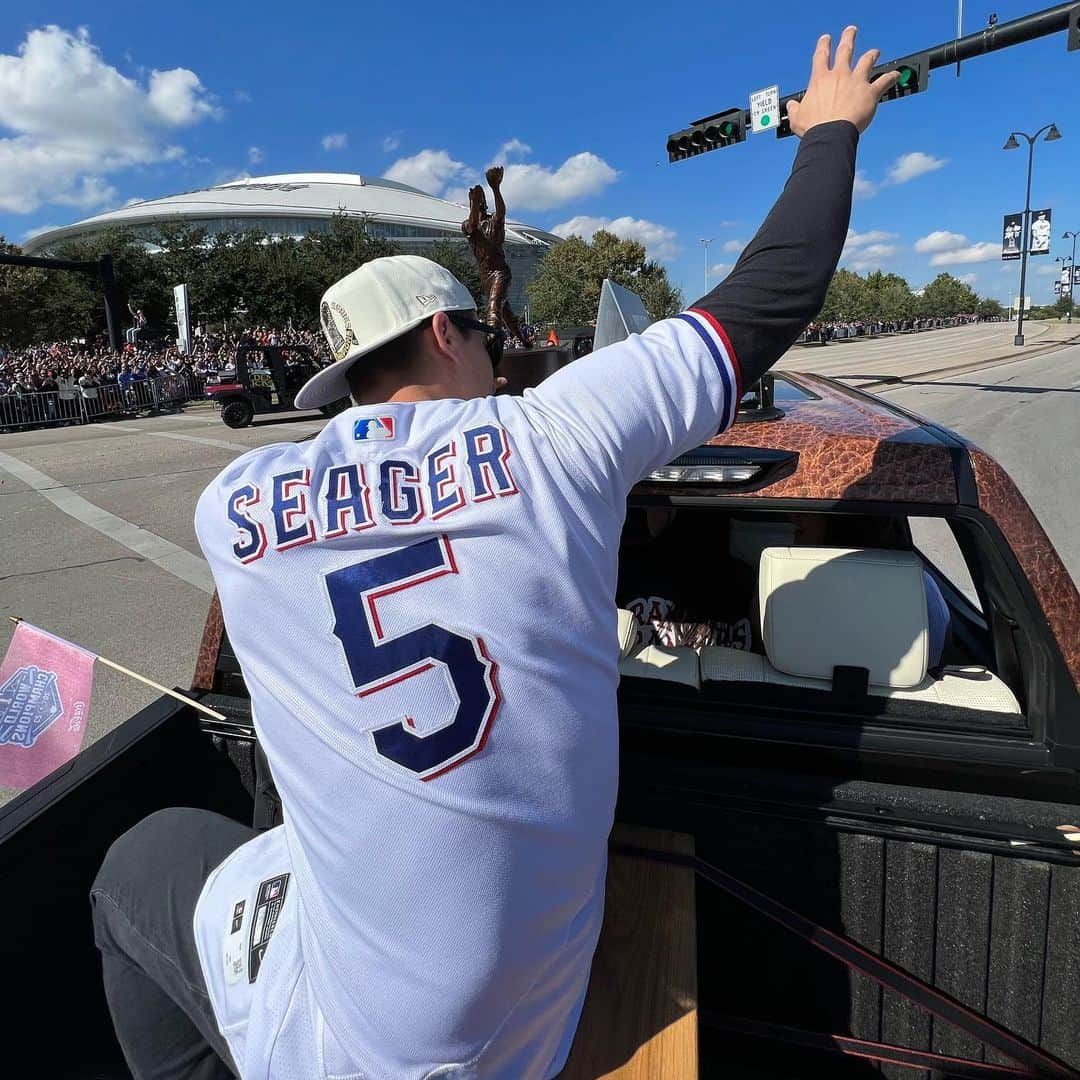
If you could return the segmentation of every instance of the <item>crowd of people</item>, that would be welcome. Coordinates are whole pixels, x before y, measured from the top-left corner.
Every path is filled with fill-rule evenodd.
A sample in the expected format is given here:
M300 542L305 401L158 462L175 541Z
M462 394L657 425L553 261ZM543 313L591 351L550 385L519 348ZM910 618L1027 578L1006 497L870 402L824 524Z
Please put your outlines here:
M106 337L38 344L18 349L0 348L0 430L69 423L137 411L142 408L170 404L200 395L207 378L234 366L238 347L296 344L309 346L319 360L330 361L324 338L318 332L261 327L230 333L205 331L200 326L195 333L190 354L183 355L172 340L148 339L141 333L132 334L119 352L111 349Z
M830 341L882 334L920 331L968 324L981 321L979 316L972 314L962 314L957 316L938 318L917 318L898 320L862 320L814 322L809 325L799 341L805 343L826 343Z
M90 418L87 411L109 417L160 403L159 396L173 403L201 395L206 380L234 367L237 349L244 346L305 345L323 363L331 360L324 338L318 331L263 326L227 332L195 327L190 354L182 355L174 341L161 335L152 336L137 322L120 351L112 350L104 334L95 339L45 343L18 349L0 348L0 430L43 425L80 422ZM974 314L948 318L897 320L860 320L845 322L816 322L809 325L800 342L819 343L879 334L924 330L980 321ZM542 332L535 326L521 327L537 346L545 343ZM515 337L506 343L511 348L522 345Z

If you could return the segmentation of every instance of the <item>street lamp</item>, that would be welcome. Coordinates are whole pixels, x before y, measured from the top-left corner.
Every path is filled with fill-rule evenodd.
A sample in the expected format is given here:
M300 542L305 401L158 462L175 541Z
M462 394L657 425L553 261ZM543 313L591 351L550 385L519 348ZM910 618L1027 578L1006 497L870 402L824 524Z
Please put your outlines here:
M708 269L708 248L713 238L699 238L699 242L703 245L704 253L704 281L705 293L708 293L709 289L708 280L709 280Z
M1069 289L1069 299L1070 303L1067 322L1071 325L1072 317L1074 289L1076 274L1076 261L1075 256L1078 231L1064 231L1062 238L1066 239L1072 238L1072 250Z
M1024 299L1026 284L1026 274L1030 228L1030 199L1034 143L1043 132L1047 132L1045 141L1049 142L1058 140L1062 137L1055 124L1051 123L1038 130L1034 136L1019 132L1012 132L1002 149L1011 150L1019 148L1016 136L1019 135L1027 140L1029 145L1029 160L1027 174L1027 189L1022 240L1022 259L1017 332L1013 342L1016 347L1024 345L1023 327Z

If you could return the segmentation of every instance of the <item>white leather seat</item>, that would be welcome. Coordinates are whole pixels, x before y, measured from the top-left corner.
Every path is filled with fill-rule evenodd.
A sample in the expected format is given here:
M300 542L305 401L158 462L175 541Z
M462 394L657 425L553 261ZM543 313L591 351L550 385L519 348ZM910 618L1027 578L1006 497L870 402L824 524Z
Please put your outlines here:
M869 686L870 695L897 701L905 701L1018 715L1022 712L1018 702L1005 683L983 667L947 667L939 679L928 675L918 687L907 689ZM831 681L787 675L771 665L765 656L733 649L711 647L700 650L701 678L706 682L753 683L827 691L831 690Z
M922 563L914 552L862 549L771 547L762 552L759 576L761 627L766 656L723 648L701 649L701 675L705 682L754 683L832 691L837 668L865 669L868 696L1020 715L1020 706L1010 689L992 673L980 667L947 668L939 679L928 674L929 631Z
M621 677L654 679L700 689L700 664L697 652L690 648L671 648L654 644L637 647L636 642L638 625L632 613L624 609L617 609L617 620L620 651L619 673Z

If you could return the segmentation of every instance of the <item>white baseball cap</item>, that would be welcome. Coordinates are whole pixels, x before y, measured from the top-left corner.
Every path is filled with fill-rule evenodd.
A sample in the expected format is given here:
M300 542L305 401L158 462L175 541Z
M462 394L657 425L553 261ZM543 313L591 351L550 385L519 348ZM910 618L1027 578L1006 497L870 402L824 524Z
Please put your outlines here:
M372 260L332 285L324 294L320 306L321 326L335 361L311 377L296 394L295 407L299 409L317 408L348 396L347 371L357 360L418 325L436 312L473 309L477 304L468 289L449 271L434 261L414 255L396 255Z

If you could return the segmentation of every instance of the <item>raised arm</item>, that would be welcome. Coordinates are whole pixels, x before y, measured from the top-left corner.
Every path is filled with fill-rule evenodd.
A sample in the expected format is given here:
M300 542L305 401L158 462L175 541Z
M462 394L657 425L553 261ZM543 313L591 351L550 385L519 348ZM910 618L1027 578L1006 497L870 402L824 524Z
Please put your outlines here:
M505 222L506 205L501 193L501 184L504 174L503 166L494 166L487 169L485 175L488 182L492 189L495 203L495 214L496 224L501 225Z
M878 51L870 51L852 68L855 29L845 29L831 67L831 37L819 38L807 93L799 107L788 106L791 127L803 139L785 189L727 280L686 311L558 370L522 401L527 414L549 434L554 451L587 483L617 505L631 485L654 469L734 423L741 387L753 382L782 355L821 307L847 235L858 135L869 125L881 96L898 77L895 73L868 81Z
M885 74L871 84L868 76L878 57L878 50L870 50L851 68L856 28L848 26L840 39L834 64L830 66L831 38L823 34L815 49L810 82L802 103L792 102L787 108L792 130L803 139L791 175L779 199L727 278L691 307L708 313L723 329L738 362L744 387L755 381L785 353L820 310L846 240L850 215L858 136L871 122L880 98L898 79L898 73Z

